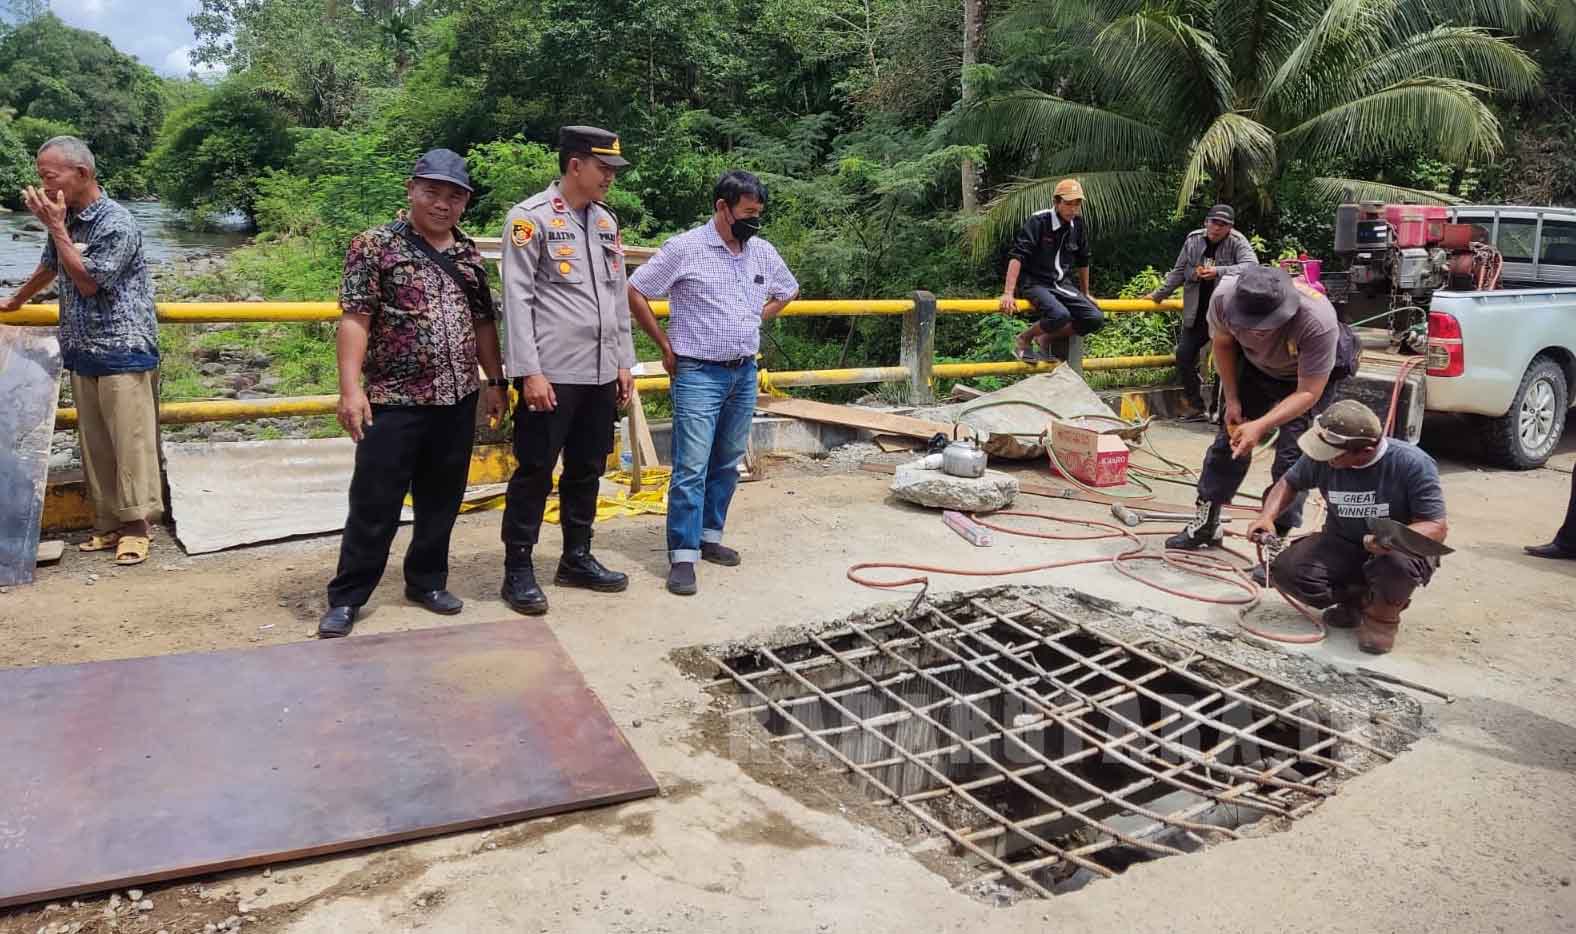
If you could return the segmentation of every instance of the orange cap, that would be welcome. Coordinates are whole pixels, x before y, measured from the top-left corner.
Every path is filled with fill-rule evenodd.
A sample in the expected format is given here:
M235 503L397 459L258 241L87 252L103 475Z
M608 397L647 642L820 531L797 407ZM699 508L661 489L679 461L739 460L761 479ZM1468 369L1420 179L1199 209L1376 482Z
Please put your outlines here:
M1076 179L1068 178L1058 182L1054 190L1054 196L1066 201L1083 200L1084 194L1081 185Z

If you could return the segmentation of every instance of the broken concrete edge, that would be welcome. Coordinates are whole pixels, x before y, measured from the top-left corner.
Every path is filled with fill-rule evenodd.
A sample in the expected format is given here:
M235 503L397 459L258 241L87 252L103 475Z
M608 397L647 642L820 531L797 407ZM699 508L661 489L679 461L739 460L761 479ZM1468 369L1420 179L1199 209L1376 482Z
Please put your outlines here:
M1324 705L1330 714L1343 720L1335 728L1355 733L1369 743L1393 754L1407 749L1419 737L1435 731L1420 702L1403 690L1390 688L1322 660L1254 640L1245 633L1099 597L1068 587L1003 584L981 589L928 594L927 601L944 612L966 606L970 600L1015 600L1021 596L1069 609L1094 611L1103 618L1090 626L1128 641L1157 638L1176 646L1179 653L1194 650L1221 658L1228 664L1270 675ZM847 628L851 622L870 629L891 625L906 614L913 601L912 594L898 601L882 603L839 617L777 627L757 636L672 650L667 657L685 675L708 684L722 676L712 659L731 660L801 645L812 637ZM1371 766L1373 756L1352 744L1345 754L1362 770ZM1266 682L1262 687L1278 691L1285 690Z

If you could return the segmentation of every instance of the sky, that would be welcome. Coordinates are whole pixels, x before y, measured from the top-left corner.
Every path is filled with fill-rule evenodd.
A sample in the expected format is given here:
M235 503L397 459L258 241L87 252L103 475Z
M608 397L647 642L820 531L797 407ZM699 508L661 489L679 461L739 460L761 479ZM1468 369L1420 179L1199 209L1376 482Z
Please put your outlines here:
M195 41L187 17L198 8L197 0L51 0L50 9L68 25L104 34L121 51L137 58L160 74L184 77L192 69L187 55Z

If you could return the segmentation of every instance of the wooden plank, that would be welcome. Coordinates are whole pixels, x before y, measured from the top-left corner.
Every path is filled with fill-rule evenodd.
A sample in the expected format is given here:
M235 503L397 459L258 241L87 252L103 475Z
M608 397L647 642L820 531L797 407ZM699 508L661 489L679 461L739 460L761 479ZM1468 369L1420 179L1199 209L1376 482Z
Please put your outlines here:
M872 441L885 453L895 453L914 450L923 445L919 439L888 435L877 435Z
M770 414L823 423L861 428L875 432L927 440L937 433L952 437L954 425L940 423L853 406L838 405L794 398L775 397L763 395L758 398L757 408ZM960 436L970 436L973 430L965 425Z
M544 622L512 618L507 621L246 649L0 671L0 745L8 761L0 778L0 907L365 847L653 795L658 787Z

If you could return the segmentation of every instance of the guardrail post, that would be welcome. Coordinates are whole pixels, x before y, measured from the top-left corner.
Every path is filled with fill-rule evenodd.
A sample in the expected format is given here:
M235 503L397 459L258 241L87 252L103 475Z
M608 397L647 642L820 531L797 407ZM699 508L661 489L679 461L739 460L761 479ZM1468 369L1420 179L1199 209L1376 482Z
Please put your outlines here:
M1074 334L1068 337L1056 339L1052 343L1052 353L1082 377L1084 371L1083 363L1084 357L1084 338L1080 335Z
M913 292L914 309L903 315L900 364L908 369L910 402L914 404L929 404L935 401L933 378L934 353L937 307L935 294L926 291Z

